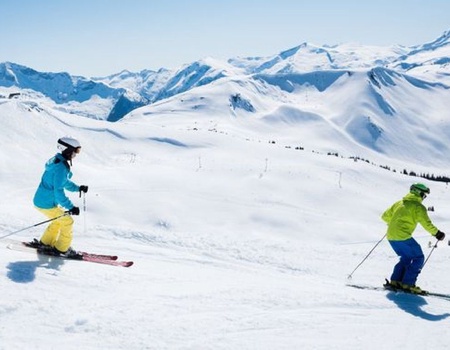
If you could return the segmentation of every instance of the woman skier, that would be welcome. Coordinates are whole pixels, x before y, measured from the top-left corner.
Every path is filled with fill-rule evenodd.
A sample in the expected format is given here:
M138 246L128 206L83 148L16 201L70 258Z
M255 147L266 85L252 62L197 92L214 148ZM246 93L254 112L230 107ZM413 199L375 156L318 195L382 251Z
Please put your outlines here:
M74 205L66 195L65 190L73 192L88 192L88 186L79 186L70 180L72 176L71 167L72 161L81 150L81 146L77 139L69 137L63 137L57 140L57 147L61 151L45 163L45 169L33 200L35 207L46 216L50 218L60 217L52 221L48 226L39 241L35 240L35 247L47 254L56 255L65 255L70 257L78 254L71 248L72 236L72 228L74 221L70 215L79 215L80 209ZM67 209L66 216L63 208Z

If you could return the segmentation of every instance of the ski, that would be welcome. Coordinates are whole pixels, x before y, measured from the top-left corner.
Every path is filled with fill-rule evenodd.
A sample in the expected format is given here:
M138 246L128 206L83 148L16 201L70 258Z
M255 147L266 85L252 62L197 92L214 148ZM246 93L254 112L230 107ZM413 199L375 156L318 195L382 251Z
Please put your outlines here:
M115 255L106 255L81 252L79 256L73 258L66 256L61 255L57 256L40 251L37 250L37 248L29 245L28 242L16 242L10 243L7 246L8 249L20 251L37 253L37 254L54 258L66 260L84 261L89 262L108 265L113 266L131 267L134 263L133 261L119 261Z
M114 260L114 261L118 260L118 256L116 255L109 255L90 253L82 251L78 251L78 253L82 254L83 257L89 257L98 258L106 260Z
M84 257L88 257L101 259L110 260L117 260L119 256L114 255L110 255L100 254L91 253L80 251L76 252ZM29 248L32 248L37 250L39 246L36 246L34 241L30 242L21 242L23 245ZM41 253L45 255L49 255L51 254L47 254L40 252ZM81 260L83 259L78 259Z
M104 264L114 266L130 267L135 263L132 261L123 261L107 259L99 258L97 254L97 256L88 254L89 255L82 255L82 259L79 261L85 261L95 263ZM79 260L77 259L72 259L68 258L66 259L73 260Z
M356 284L345 284L348 286L354 288L365 290L369 290L380 291L389 292L400 293L409 295L413 295L427 297L427 296L439 298L447 300L450 300L450 294L446 294L434 292L425 291L423 294L416 294L407 292L407 291L389 286L390 285L384 286L384 285L379 287L377 286L364 285Z

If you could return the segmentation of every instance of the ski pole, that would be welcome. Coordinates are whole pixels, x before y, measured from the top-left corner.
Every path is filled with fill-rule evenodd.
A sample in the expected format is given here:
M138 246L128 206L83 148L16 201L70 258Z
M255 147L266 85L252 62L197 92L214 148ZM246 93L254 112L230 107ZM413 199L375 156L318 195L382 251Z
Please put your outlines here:
M370 255L375 249L383 240L387 235L387 232L376 244L365 257L348 276L347 278L350 279L352 278L352 276L354 273L364 262Z
M71 214L67 211L63 214L54 218L49 219L38 223L21 229L10 233L6 235L0 237L0 239L6 238L7 237L18 233L32 228L49 222L56 220L64 216L70 215Z
M422 266L421 270L423 270L423 269L425 265L429 259L435 248L437 248L437 243L438 245L439 240L437 240L433 247L432 248L432 249L428 255L425 261Z

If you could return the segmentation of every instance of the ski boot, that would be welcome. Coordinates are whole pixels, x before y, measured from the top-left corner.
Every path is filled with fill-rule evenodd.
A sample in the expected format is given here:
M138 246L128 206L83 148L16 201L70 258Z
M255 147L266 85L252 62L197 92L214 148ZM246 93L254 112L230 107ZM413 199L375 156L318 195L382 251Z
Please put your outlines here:
M39 253L51 256L60 257L70 259L78 260L82 260L82 255L71 248L69 248L66 252L62 252L57 249L57 248L49 246L43 245L37 248L37 249Z
M413 285L402 284L403 288L404 291L408 293L420 295L426 295L429 293L426 291L421 289L419 286Z
M403 290L403 285L401 282L393 280L389 281L390 280L385 279L385 284L384 282L383 287L389 290L395 291L402 290Z
M69 259L80 260L84 259L83 258L82 254L74 250L73 248L69 247L69 248L65 253L61 253L61 256L65 257Z
M39 240L35 238L32 241L28 242L24 242L25 246L38 249L39 248L47 245L44 244Z

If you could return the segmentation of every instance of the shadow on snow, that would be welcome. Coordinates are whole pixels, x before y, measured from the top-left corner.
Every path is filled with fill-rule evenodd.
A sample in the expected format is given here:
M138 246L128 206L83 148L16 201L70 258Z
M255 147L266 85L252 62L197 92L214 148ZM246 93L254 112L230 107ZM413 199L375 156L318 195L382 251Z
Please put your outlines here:
M408 313L414 316L430 321L440 321L445 319L449 317L450 315L449 313L445 313L438 315L427 312L422 308L428 304L428 303L424 297L418 295L398 294L391 292L387 294L387 298L395 303L399 308Z
M36 271L38 268L42 268L54 270L59 270L64 263L64 259L56 259L51 257L39 255L38 260L32 261L24 261L12 262L8 264L7 269L7 277L12 281L18 283L29 283L34 281L36 277Z

